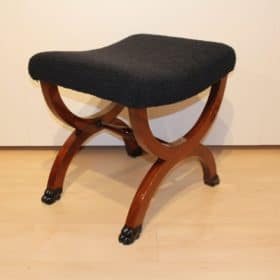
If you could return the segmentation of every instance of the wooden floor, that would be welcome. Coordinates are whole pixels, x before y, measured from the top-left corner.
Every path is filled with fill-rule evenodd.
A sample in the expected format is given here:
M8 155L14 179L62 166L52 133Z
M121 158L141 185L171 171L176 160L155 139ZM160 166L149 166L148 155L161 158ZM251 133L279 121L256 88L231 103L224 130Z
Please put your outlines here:
M128 158L122 148L97 148L83 150L74 160L67 174L65 192L61 200L51 206L43 205L40 200L56 150L0 150L0 275L1 279L57 279L61 280L84 279L154 279L224 279L280 279L280 148L260 149L215 149L221 184L215 188L206 187L202 182L202 174L199 164L194 160L188 160L174 168L160 188L148 212L141 238L131 246L124 246L118 243L117 237L124 222L128 208L139 183L151 164L152 157L145 156L136 159Z

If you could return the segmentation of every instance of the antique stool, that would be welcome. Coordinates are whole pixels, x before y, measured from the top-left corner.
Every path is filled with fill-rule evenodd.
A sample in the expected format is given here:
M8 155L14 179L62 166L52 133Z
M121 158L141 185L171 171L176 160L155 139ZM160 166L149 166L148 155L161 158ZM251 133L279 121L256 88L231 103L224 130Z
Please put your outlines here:
M200 141L214 121L222 100L226 84L227 75L235 66L235 54L232 48L224 44L204 41L155 35L137 34L126 38L110 46L94 50L70 52L45 52L34 55L29 61L29 72L32 78L40 81L43 94L47 104L54 114L75 129L59 151L51 169L46 190L42 198L43 203L51 204L60 198L66 171L73 157L79 150L84 141L97 132L105 128L118 134L123 138L128 155L136 157L142 154L143 150L154 155L158 158L144 178L137 191L130 207L126 221L118 240L124 244L132 244L140 235L144 218L151 199L165 175L176 164L187 157L194 156L200 160L203 171L204 183L212 187L219 183L214 159L212 154ZM154 137L148 123L147 108L151 107L174 103L192 97L207 88L211 86L210 94L205 107L198 120L191 130L178 140L170 143ZM58 90L58 86L72 89L97 96L112 101L110 105L100 112L86 118L79 117L68 110L61 98ZM126 105L128 109L131 129L127 124L117 117Z

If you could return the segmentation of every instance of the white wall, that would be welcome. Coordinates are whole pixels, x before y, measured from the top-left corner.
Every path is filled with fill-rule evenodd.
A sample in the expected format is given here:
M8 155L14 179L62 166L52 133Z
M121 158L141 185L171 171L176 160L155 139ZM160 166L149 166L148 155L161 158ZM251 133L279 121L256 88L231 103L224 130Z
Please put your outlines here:
M1 125L0 146L17 146L58 145L62 143L71 129L63 125L52 116L44 102L39 86L29 78L27 71L28 59L36 52L50 50L77 50L92 49L104 46L134 33L152 33L225 42L233 46L237 53L237 61L236 70L230 76L223 105L214 126L206 139L207 144L243 145L252 144L280 144L280 96L279 87L280 45L280 1L274 0L262 1L258 0L236 1L213 0L209 1L194 0L143 0L139 1L125 0L112 1L104 0L51 0L47 1L33 0L0 1L0 33L1 37L0 52L1 71L0 94L0 119ZM150 110L153 132L166 139L173 139L184 133L186 128L190 127L202 108L206 94L202 95L194 100ZM85 115L103 106L105 102L93 97L62 89L63 99L77 113ZM102 134L92 140L89 144L121 144L119 140L107 134Z

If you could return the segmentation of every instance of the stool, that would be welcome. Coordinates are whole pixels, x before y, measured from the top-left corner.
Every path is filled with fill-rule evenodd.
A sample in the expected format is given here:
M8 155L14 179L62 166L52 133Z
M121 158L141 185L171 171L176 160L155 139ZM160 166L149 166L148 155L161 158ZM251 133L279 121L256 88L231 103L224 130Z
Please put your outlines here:
M67 169L73 157L79 150L84 141L94 134L103 129L107 129L121 136L124 142L127 153L133 157L140 156L145 151L154 155L157 159L148 172L139 187L131 204L125 224L119 236L119 241L126 245L133 243L140 235L144 218L151 199L158 188L161 181L167 173L175 164L188 157L197 156L202 166L204 183L210 186L219 185L219 178L216 171L215 161L211 152L200 143L202 138L210 127L216 116L223 98L228 73L234 68L236 59L234 50L225 44L197 40L145 34L137 34L126 38L114 44L100 49L85 51L45 52L34 55L29 62L29 72L32 78L40 81L43 94L47 104L55 115L74 128L73 132L60 149L52 167L42 201L47 204L51 204L60 199L63 188L63 183ZM170 143L157 138L153 135L148 122L147 109L149 107L174 103L192 97L207 88L211 85L211 91L204 109L195 125L182 138ZM111 101L110 105L96 114L85 118L74 115L64 104L59 93L58 86L68 88L97 96ZM131 128L123 121L117 117L126 105L128 109Z

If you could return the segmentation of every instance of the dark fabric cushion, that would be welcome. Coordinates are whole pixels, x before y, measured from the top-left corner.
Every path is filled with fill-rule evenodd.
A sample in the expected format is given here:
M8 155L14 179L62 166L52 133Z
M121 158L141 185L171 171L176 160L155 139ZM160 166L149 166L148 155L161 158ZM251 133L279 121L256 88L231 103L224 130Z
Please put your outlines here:
M137 34L126 38L116 43L106 47L94 50L71 52L45 52L34 55L29 61L29 72L33 79L46 81L58 85L87 93L131 107L147 107L173 103L193 96L216 82L233 69L235 64L235 54L232 48L224 44L204 41L155 35Z

